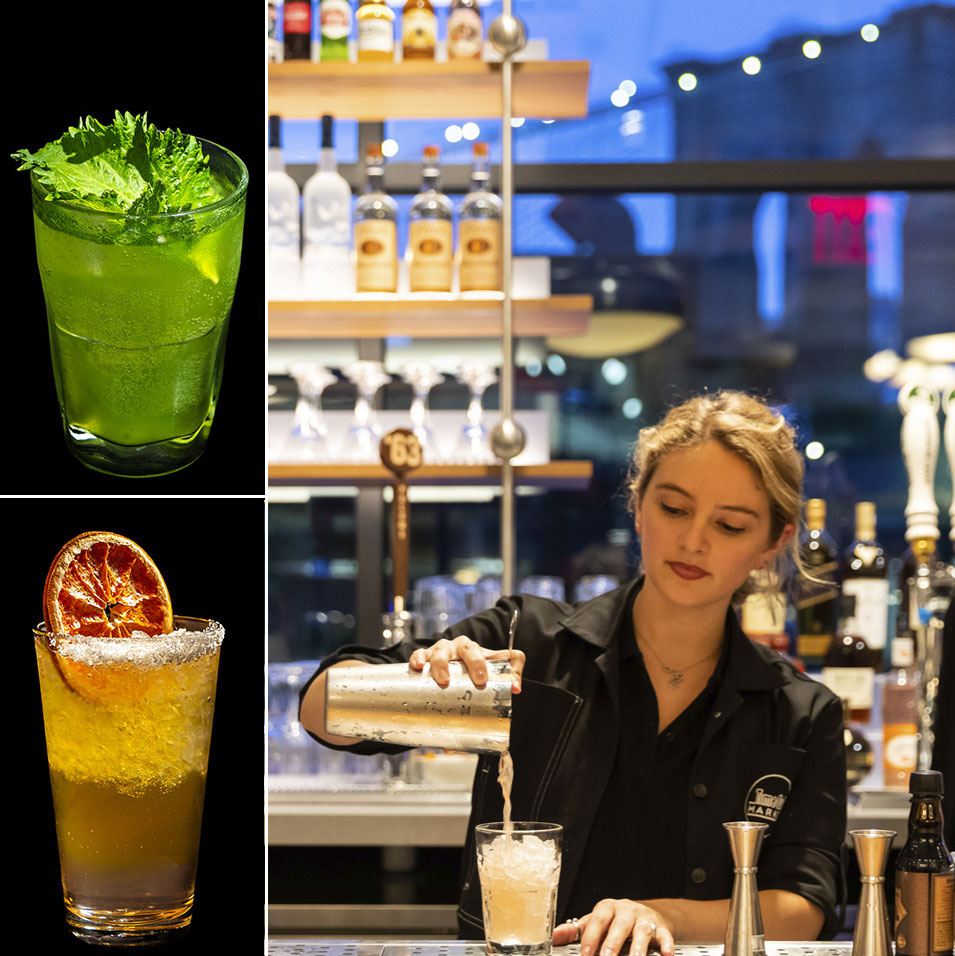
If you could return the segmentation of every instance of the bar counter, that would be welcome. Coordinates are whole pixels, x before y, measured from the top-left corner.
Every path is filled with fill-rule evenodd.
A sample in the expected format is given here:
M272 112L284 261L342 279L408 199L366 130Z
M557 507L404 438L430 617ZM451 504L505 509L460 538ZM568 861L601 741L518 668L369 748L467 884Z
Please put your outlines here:
M480 942L418 940L351 940L308 938L270 939L268 943L268 956L486 956L486 945ZM765 941L766 956L850 956L852 942L812 941L807 942ZM674 956L723 956L723 942L677 944ZM575 945L554 947L553 956L579 956L579 946Z

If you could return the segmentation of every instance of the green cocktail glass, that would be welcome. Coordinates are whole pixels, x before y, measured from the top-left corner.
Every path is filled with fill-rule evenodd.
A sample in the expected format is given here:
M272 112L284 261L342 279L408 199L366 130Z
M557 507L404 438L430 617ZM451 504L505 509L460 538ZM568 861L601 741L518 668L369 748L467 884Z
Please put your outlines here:
M48 197L48 190L31 171L37 256L47 312L53 369L67 444L74 456L94 470L125 476L154 476L177 471L194 461L204 450L217 403L222 373L227 328L239 267L248 172L242 161L229 150L200 139L220 199L187 211L138 216L103 211Z

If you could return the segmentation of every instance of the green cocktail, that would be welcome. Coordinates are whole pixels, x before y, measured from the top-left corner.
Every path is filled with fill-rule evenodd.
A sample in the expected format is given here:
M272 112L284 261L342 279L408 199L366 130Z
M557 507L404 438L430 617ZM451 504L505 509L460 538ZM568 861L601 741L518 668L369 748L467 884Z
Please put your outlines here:
M169 203L173 190L164 188L143 201L139 179L151 187L162 173L186 178L180 169L155 171L139 163L128 197L115 198L113 184L90 197L81 187L66 192L52 185L46 169L31 168L36 251L47 310L53 368L66 437L72 453L89 467L114 474L146 476L174 472L195 460L204 448L218 399L228 321L240 262L247 171L239 158L219 146L189 137L194 147L191 170L204 178L201 186ZM127 171L114 160L106 171L98 170L97 187L118 169L122 178ZM83 145L68 141L69 148L83 156ZM132 155L137 145L131 140L127 152Z

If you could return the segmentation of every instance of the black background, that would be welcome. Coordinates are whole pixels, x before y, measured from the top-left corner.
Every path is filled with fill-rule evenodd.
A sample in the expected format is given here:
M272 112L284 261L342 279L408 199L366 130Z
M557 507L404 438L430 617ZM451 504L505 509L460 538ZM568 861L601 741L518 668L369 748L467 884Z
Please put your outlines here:
M105 6L57 3L22 14L3 61L4 115L0 135L0 196L5 214L3 458L0 494L263 494L265 483L265 285L264 281L265 85L265 19L254 5L161 2ZM243 159L250 171L242 261L228 335L222 388L206 451L198 461L174 475L147 479L116 478L86 469L66 450L50 361L45 309L36 263L28 176L9 155L18 148L38 149L89 114L107 123L116 111L145 112L156 126L177 128L229 148Z
M14 752L6 770L9 780L7 822L16 849L8 873L17 885L17 912L10 914L11 926L31 941L31 950L52 956L100 950L73 939L65 924L32 629L43 618L42 595L46 572L60 548L72 537L87 530L110 530L127 536L144 548L160 569L170 591L174 613L216 619L224 628L200 850L194 923L183 939L148 951L173 954L262 952L265 869L263 830L263 657L265 614L263 593L265 505L261 499L94 499L0 500L6 525L14 514L31 530L29 534L5 541L5 593L15 599L8 603L8 646L16 649L14 662L4 670L9 681L26 686L7 697Z

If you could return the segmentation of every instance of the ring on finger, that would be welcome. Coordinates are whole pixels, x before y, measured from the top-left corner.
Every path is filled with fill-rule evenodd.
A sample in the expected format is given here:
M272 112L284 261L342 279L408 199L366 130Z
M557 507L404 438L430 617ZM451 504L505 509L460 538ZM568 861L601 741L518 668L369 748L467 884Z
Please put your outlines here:
M575 937L573 941L575 943L579 943L581 938L581 931L580 922L578 918L571 918L567 921L574 926L575 932Z

